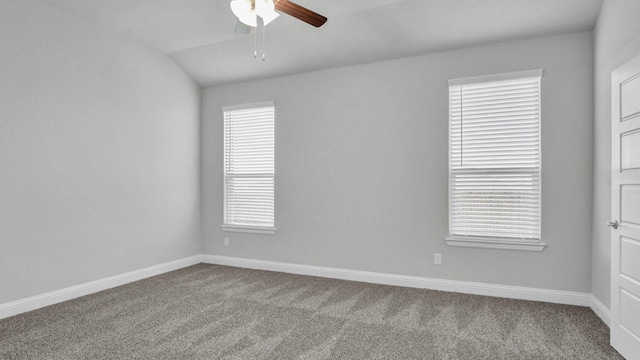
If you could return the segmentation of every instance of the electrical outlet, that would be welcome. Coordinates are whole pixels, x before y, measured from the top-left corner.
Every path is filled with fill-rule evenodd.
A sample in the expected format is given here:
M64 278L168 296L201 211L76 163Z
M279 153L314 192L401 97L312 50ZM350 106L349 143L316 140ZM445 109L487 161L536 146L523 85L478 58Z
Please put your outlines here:
M438 253L435 253L434 256L434 264L437 265L441 265L442 263L442 255Z
M229 239L230 238L226 237L224 239L224 246L227 247L229 246Z

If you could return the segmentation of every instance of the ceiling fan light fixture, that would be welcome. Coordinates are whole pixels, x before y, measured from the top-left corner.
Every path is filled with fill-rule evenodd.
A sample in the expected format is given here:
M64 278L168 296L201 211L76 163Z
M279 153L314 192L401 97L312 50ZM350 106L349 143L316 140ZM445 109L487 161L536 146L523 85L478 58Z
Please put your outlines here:
M263 20L266 26L280 15L275 11L275 5L273 0L255 0L255 11Z
M230 3L231 10L238 19L241 22L251 27L257 27L257 14L254 8L251 0L232 0Z
M268 11L261 16L264 22L264 25L267 25L277 18L279 15L278 13L273 10L269 11Z

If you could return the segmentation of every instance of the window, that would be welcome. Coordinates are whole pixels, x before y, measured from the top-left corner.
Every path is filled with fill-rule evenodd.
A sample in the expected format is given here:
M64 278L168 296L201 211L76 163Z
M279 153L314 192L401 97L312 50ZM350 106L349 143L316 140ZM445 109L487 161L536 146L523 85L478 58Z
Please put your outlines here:
M239 106L223 107L224 121L224 216L222 229L226 231L236 231L271 234L275 234L274 213L275 206L274 191L275 179L274 152L275 134L274 130L275 112L273 102Z
M541 86L542 70L452 80L449 81L449 232L447 243L452 246L460 246L541 251L545 245L541 241Z

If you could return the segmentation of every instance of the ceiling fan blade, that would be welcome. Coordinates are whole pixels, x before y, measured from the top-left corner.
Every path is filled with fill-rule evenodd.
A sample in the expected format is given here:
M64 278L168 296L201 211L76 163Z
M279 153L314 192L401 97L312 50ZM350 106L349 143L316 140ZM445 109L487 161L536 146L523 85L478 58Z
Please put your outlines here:
M275 9L294 17L316 27L320 27L327 21L326 17L312 11L292 2L288 0L275 0Z
M251 30L251 27L245 24L238 20L235 29L235 34L238 35L242 35L249 34Z

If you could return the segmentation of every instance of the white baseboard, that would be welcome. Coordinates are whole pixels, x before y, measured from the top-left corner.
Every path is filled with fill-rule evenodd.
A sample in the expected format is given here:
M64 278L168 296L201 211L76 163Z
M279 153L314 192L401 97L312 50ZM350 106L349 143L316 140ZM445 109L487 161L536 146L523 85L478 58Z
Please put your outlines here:
M609 309L605 306L592 294L585 293L522 287L439 279L334 268L258 260L212 255L197 255L190 257L74 286L23 299L7 303L0 304L0 319L26 312L111 288L201 263L214 264L321 277L380 284L437 290L470 294L518 299L583 306L589 306L608 326L610 317Z
M258 260L212 255L202 255L203 263L232 266L253 269L275 271L296 274L388 285L400 286L489 296L546 302L582 306L591 306L591 294L585 293L555 290L500 285L428 278L422 277L390 274L305 265Z
M203 262L201 254L190 257L157 265L102 279L58 290L27 298L7 303L0 304L0 319L5 318L72 299L136 281Z
M597 298L593 295L590 294L589 305L594 312L606 325L610 327L610 310Z

